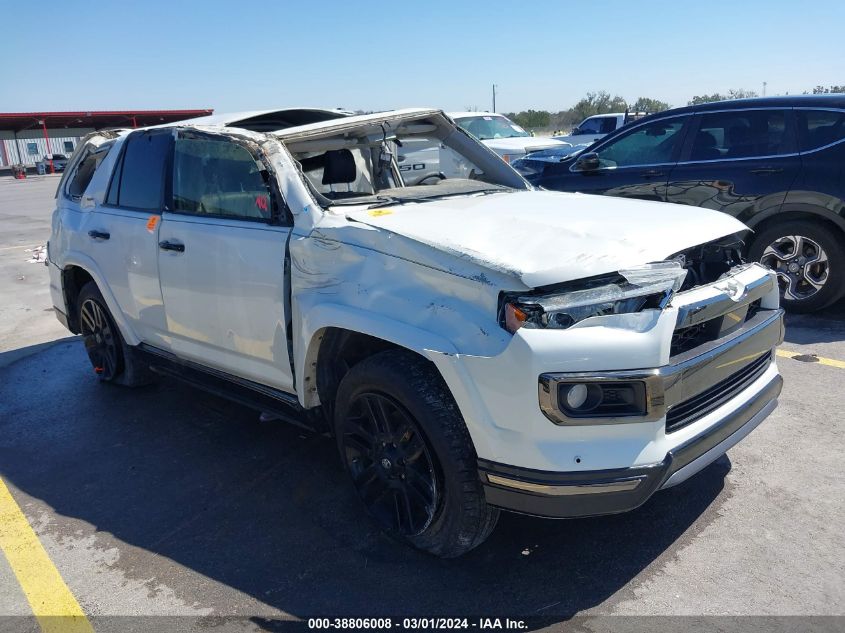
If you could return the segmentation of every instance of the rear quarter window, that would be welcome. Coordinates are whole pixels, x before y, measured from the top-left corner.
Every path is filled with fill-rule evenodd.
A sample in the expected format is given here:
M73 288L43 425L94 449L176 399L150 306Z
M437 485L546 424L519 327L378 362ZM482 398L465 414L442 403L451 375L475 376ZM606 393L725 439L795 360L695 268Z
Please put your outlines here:
M113 144L109 144L97 148L89 152L79 161L69 179L65 189L66 196L74 200L79 200L87 188L95 173L102 161L107 155Z
M845 139L845 112L828 110L797 110L799 147L800 151L811 151Z

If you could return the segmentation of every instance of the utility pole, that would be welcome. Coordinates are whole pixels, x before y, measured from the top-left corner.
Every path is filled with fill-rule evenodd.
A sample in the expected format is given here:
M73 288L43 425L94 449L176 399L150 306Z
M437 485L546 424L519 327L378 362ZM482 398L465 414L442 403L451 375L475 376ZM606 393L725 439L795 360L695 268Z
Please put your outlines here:
M762 96L764 96L765 98L766 94L767 83L765 80L763 83L763 87Z
M496 111L496 90L497 86L494 82L492 85L492 112L495 113Z

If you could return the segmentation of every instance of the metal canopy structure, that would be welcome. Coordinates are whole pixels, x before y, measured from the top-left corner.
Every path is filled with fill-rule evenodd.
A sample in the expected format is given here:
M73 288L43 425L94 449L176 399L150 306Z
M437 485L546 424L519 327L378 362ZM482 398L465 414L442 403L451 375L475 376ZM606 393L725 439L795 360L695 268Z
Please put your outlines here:
M24 163L23 153L18 144L19 133L31 134L33 130L39 130L43 138L44 153L50 173L54 172L50 139L63 136L62 131L75 131L74 136L80 136L82 131L100 130L110 128L135 128L172 123L183 120L213 115L213 109L208 109L80 111L0 113L0 140L5 134L13 137L13 146L8 148L6 142L0 141L0 167L11 163Z
M19 132L35 128L55 129L60 128L88 128L99 129L121 127L142 127L167 123L209 115L213 114L213 109L190 109L188 110L151 110L50 112L0 113L0 131Z

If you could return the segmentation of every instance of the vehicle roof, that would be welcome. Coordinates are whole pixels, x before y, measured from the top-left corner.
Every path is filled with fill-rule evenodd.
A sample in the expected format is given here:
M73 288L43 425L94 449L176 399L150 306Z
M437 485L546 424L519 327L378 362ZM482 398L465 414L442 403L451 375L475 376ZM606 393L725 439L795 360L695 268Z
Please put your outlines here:
M350 116L351 112L345 110L313 107L293 107L289 108L213 114L208 116L173 122L164 126L196 125L226 127L237 127L259 132L271 132L279 129Z
M482 111L466 111L464 112L451 112L447 113L449 117L454 118L474 117L481 116L494 116L503 118L507 118L504 114L499 113Z
M282 129L272 132L273 135L282 138L307 135L313 132L329 131L335 129L339 131L345 128L353 128L363 124L374 123L399 118L410 118L429 115L440 114L442 110L429 108L407 108L360 115L356 115Z
M828 107L845 108L845 94L829 94L811 95L791 95L762 97L717 101L690 106L675 108L651 115L653 117L680 114L690 112L704 112L720 110L767 107Z
M583 120L587 120L591 118L604 117L620 117L626 114L623 112L608 112L610 113L605 113L593 115L587 117Z
M390 119L437 114L441 110L429 108L411 108L356 115L340 109L312 108L287 108L278 110L267 110L217 114L210 116L164 124L154 127L221 127L238 128L271 134L277 137L284 138L291 136L307 135L313 132L336 129L340 130L349 127Z

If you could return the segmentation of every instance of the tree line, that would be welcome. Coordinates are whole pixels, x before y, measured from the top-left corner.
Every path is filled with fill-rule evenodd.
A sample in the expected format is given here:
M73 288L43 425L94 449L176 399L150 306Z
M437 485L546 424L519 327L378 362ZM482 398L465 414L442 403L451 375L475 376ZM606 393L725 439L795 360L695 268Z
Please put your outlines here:
M555 112L531 109L519 112L506 113L505 115L523 128L531 130L562 130L571 128L590 116L615 112L643 112L652 113L664 111L670 108L669 104L661 100L647 97L640 97L635 101L629 102L619 95L612 96L606 91L589 92L571 108ZM741 89L732 89L724 94L718 93L697 95L688 101L687 105L697 105L710 102L735 99L758 97L756 91ZM845 93L845 85L833 85L829 86L818 86L803 94L820 94Z
M530 110L514 113L506 113L506 116L522 127L530 130L545 129L567 129L581 122L586 117L613 112L623 112L627 110L634 112L659 112L670 108L669 104L660 100L646 97L641 97L629 104L625 99L618 95L614 96L604 91L588 93L571 108L557 112L551 112L543 110Z

